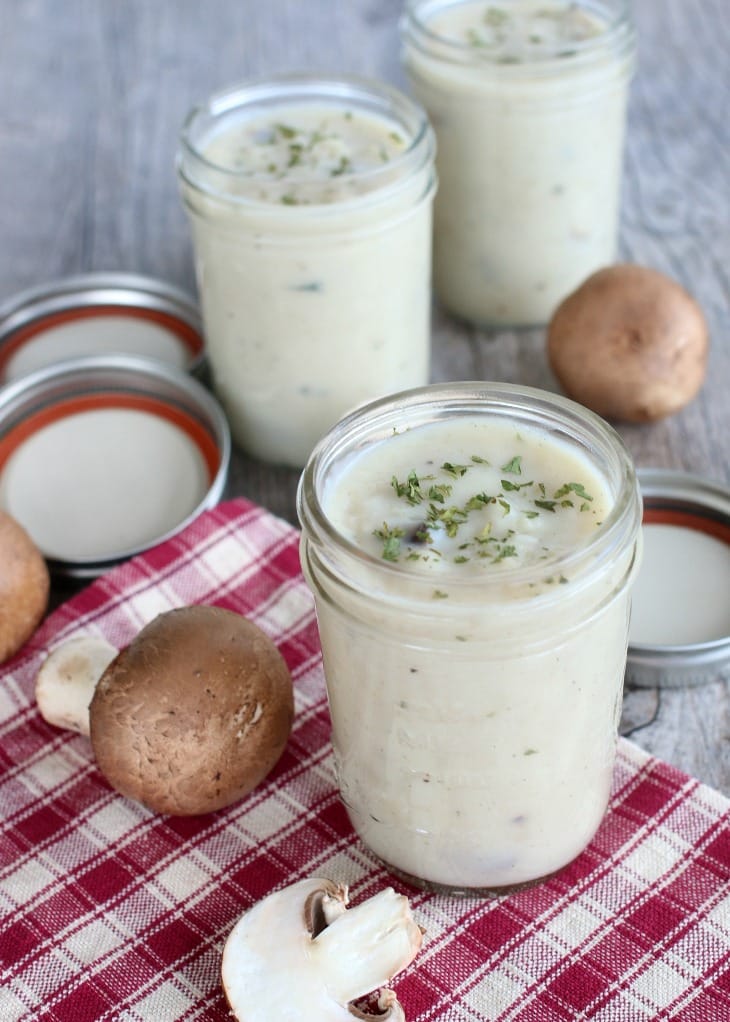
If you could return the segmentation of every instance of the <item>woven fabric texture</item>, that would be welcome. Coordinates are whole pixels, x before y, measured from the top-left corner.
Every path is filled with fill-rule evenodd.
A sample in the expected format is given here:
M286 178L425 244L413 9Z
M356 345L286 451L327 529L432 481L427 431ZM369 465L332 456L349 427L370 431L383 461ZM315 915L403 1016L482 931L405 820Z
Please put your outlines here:
M50 1022L230 1020L219 978L222 945L233 924L252 903L279 886L316 874L349 884L352 904L390 885L409 894L416 919L426 930L422 953L393 984L410 1022L548 1022L565 1020L727 1022L730 1018L730 803L722 796L621 739L609 812L589 848L567 868L537 888L490 900L457 899L410 890L397 881L359 844L338 799L329 742L329 722L312 599L299 571L297 531L241 498L208 511L180 535L98 579L49 616L34 638L0 673L0 1021ZM88 739L47 726L35 708L34 677L47 651L78 634L101 635L121 648L156 614L189 603L212 603L247 615L274 639L293 671L297 714L288 747L273 773L247 798L226 810L196 818L164 817L114 793L95 767Z

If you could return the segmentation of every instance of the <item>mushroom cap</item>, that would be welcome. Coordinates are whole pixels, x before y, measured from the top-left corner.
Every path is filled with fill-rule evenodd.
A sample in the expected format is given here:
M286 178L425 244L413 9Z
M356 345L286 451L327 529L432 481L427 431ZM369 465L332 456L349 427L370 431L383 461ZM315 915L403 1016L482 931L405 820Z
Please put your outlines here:
M4 662L17 652L38 626L47 608L50 588L49 572L44 558L28 534L17 521L5 512L0 511L0 663Z
M547 351L551 368L566 393L599 414L614 419L639 422L654 421L678 411L697 394L705 377L709 334L701 307L677 281L654 269L634 264L616 264L593 273L557 307L548 326Z
M196 815L217 810L245 796L268 774L278 760L287 742L293 719L293 693L290 672L275 645L256 625L234 612L211 606L191 606L161 614L138 633L133 642L112 661L98 682L90 707L90 736L97 763L113 788L157 811L174 815Z

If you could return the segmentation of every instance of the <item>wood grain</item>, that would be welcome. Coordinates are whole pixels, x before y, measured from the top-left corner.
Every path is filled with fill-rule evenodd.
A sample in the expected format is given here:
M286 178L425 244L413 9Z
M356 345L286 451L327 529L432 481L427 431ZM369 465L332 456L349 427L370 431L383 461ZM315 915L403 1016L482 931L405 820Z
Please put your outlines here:
M119 269L147 274L194 288L191 242L177 192L174 161L178 131L188 108L211 92L246 77L288 70L348 71L380 77L403 87L397 32L400 4L394 0L266 0L154 0L63 0L0 0L0 239L0 300L30 285L77 272ZM712 340L708 378L700 396L677 416L649 426L619 427L638 464L687 469L730 484L730 136L729 99L730 5L724 0L635 0L640 58L630 102L621 234L621 257L658 268L679 280L697 297L707 316ZM730 795L730 683L717 681L695 690L626 693L624 726L642 746ZM546 363L543 330L485 332L458 323L434 309L433 379L499 379L558 389ZM247 495L292 522L298 473L263 465L237 454L226 492Z

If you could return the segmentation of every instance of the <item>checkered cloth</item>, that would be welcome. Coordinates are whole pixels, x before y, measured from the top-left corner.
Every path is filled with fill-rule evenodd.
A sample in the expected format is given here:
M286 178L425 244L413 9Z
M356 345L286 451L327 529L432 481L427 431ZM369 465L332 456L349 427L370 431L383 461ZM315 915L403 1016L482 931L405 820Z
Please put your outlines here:
M356 840L337 795L329 743L329 725L312 600L299 572L298 535L289 525L241 499L207 512L179 536L110 572L53 613L0 679L0 1020L99 1022L103 1020L230 1020L219 983L220 952L227 934L244 909L276 887L315 874L350 884L353 904L390 884L410 895L416 920L427 930L423 950L394 984L410 1022L445 1022L675 1019L717 1022L730 1019L730 803L722 796L621 740L610 812L590 847L558 876L531 890L493 900L462 900L403 889ZM32 683L46 651L79 633L97 634L122 647L156 614L192 602L217 604L248 615L275 640L292 670L296 694L296 722L284 756L268 779L242 803L202 818L167 818L113 793L94 765L87 739L45 725L34 704Z

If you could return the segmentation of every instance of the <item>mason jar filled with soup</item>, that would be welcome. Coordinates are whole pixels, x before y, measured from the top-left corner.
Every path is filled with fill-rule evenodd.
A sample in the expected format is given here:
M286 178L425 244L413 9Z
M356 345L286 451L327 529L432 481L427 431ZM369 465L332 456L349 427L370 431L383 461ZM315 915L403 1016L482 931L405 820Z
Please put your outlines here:
M190 113L183 128L178 163L180 186L191 223L207 353L214 386L227 413L234 439L249 455L301 467L318 438L352 407L396 389L424 384L429 376L432 201L435 189L433 135L424 111L413 101L385 84L348 77L325 79L305 74L246 83L216 95Z
M434 272L436 289L444 306L455 314L480 325L533 325L546 323L557 304L592 272L616 259L628 85L635 64L635 33L627 0L408 0L402 22L403 62L413 91L429 112L438 142L439 193L435 208Z
M315 598L341 796L357 834L390 868L417 885L454 892L499 891L538 881L565 866L587 846L602 821L610 793L627 646L630 593L640 558L641 500L631 459L614 429L585 408L559 396L509 384L447 384L422 388L375 402L347 416L319 443L303 474L299 491L302 566Z

